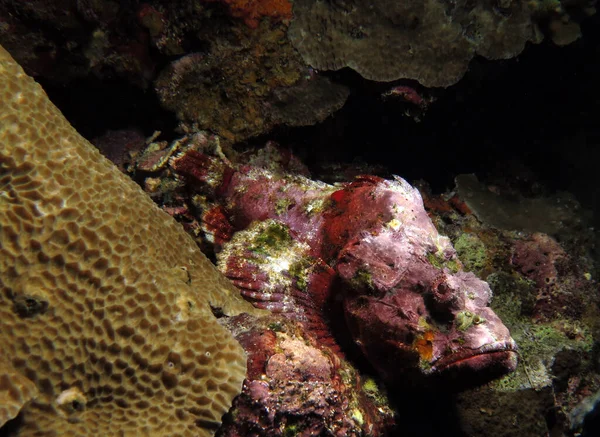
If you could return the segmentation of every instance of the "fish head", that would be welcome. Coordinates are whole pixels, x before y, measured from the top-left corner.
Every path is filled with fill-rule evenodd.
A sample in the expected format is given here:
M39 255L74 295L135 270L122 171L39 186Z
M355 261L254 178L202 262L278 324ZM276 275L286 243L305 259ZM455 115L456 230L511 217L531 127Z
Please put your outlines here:
M389 221L358 234L341 250L336 263L336 270L343 283L342 297L346 322L354 341L374 368L388 381L397 381L415 376L434 377L441 376L447 380L466 381L481 383L513 371L517 364L517 346L508 329L489 305L492 295L489 285L471 272L465 272L448 238L439 235L420 204L413 207L413 219L390 226Z

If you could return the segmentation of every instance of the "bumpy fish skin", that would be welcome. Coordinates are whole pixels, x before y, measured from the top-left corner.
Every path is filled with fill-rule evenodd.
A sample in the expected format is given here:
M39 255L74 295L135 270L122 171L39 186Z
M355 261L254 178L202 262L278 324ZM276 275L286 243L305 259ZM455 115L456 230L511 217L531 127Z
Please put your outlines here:
M388 381L398 381L408 377L458 373L475 374L483 381L514 370L517 364L517 347L507 328L489 306L492 293L488 284L469 272L465 272L448 238L439 234L426 213L420 193L403 179L386 180L375 176L359 176L352 182L337 187L303 177L249 165L233 167L219 159L189 150L171 161L172 169L220 202L218 207L236 232L222 244L218 266L241 290L242 295L258 307L284 313L304 323L316 336L332 345L333 341L326 320L336 316L329 314L332 302L341 302L346 323L353 340L376 370Z

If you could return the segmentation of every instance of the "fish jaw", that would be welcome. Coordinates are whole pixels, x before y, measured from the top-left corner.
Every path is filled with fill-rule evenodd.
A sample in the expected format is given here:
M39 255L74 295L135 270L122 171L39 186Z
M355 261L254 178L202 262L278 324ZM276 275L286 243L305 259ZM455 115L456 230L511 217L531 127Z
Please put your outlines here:
M456 297L456 301L451 309L452 323L449 329L438 333L436 340L438 346L430 362L432 372L444 372L453 368L470 368L474 371L484 372L489 366L490 373L498 373L502 374L514 371L517 364L518 349L516 343L512 338L509 330L498 316L489 306L492 294L489 285L470 272L458 272L454 274L447 274L445 279L447 286Z
M518 348L516 343L512 338L508 329L490 307L484 307L479 309L477 313L468 311L472 316L473 320L480 321L469 326L460 325L460 317L454 321L452 328L447 333L439 332L436 338L437 348L429 364L432 373L443 373L456 370L463 372L468 370L482 373L489 372L493 377L512 372L516 369L518 358Z
M362 295L347 298L344 302L345 319L354 341L371 364L386 381L393 383L413 378L417 380L432 378L449 380L454 379L466 385L476 379L478 383L483 383L515 370L518 356L517 346L509 331L492 309L487 307L465 309L464 303L450 314L441 315L435 310L428 294L406 289L393 289L384 296Z

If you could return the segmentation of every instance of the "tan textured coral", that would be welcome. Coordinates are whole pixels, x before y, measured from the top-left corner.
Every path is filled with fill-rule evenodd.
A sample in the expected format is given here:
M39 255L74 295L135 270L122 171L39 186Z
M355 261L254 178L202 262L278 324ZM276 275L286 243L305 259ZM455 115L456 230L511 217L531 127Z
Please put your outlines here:
M416 79L425 86L448 86L458 81L468 68L468 63L476 53L491 59L504 59L514 57L522 51L527 41L540 42L540 35L532 18L533 13L527 2L512 0L493 1L489 0L459 0L450 2L441 0L378 0L366 2L361 0L340 0L332 1L294 0L294 19L288 33L289 38L307 63L318 69L336 70L346 66L352 68L369 80L388 81L404 78Z
M49 100L39 85L29 78L4 49L0 48L0 274L0 358L19 373L1 385L24 387L21 399L14 400L17 409L23 404L20 435L109 436L212 435L240 388L247 369L243 349L218 322L210 306L228 315L253 310L200 252L178 223L157 208L148 197L74 130ZM6 411L1 409L4 420L15 414ZM25 404L35 390L40 392Z
M38 390L33 382L6 363L0 364L0 425L14 418L25 404L38 394Z

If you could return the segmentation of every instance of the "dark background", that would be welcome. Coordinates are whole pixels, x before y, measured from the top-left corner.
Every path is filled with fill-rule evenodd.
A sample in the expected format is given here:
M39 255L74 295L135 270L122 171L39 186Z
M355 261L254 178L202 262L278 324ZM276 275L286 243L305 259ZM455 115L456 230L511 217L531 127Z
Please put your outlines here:
M459 83L447 89L422 90L436 99L418 122L404 113L411 106L397 99L382 100L381 95L392 85L366 81L349 69L327 74L331 78L350 87L351 93L345 106L320 125L298 128L280 127L270 134L247 142L258 145L268 139L275 139L285 146L292 147L312 168L327 162L351 162L358 158L371 164L382 164L391 172L412 181L423 179L438 193L453 188L453 178L460 173L476 173L480 179L490 182L503 177L509 183L517 183L524 193L537 194L541 191L567 190L573 192L584 207L597 211L600 201L596 189L600 181L600 19L597 14L582 23L583 38L565 47L559 47L548 41L537 45L529 44L521 55L511 60L490 61L477 57L472 61L469 71ZM148 136L155 130L163 130L163 137L176 136L173 130L177 123L173 115L161 109L152 89L142 90L123 81L101 81L88 78L72 82L66 87L55 87L39 78L52 99L81 133L90 139L108 130L137 126Z

